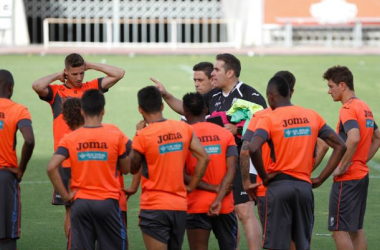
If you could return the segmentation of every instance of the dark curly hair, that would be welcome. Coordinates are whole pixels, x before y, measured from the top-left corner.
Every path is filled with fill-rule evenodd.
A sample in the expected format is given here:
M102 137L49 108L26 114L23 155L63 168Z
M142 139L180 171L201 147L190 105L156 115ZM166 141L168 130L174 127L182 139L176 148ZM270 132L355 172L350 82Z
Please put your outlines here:
M84 119L82 115L81 114L81 99L77 98L67 98L63 103L62 110L63 118L64 120L71 130L74 130L84 125Z

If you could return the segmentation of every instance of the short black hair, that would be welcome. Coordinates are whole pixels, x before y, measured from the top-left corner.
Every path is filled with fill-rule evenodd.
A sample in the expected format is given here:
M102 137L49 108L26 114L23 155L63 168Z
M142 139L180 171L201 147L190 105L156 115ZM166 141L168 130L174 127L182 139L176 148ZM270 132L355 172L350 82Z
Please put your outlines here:
M65 65L66 69L69 69L69 67L73 67L74 68L82 66L86 63L85 62L82 56L76 53L70 53L65 59Z
M193 71L200 71L204 72L206 76L210 79L211 79L211 74L213 70L214 67L212 63L210 62L201 62L193 66Z
M139 90L137 95L138 99L138 104L141 109L147 113L155 113L161 111L162 101L162 97L160 91L154 86L148 86Z
M289 96L290 92L289 85L287 81L284 77L280 76L275 76L271 78L268 83L268 88L274 86L280 96L285 97Z
M73 97L75 98L67 98L63 103L62 108L62 112L63 118L64 120L71 130L74 130L80 127L84 124L84 118L81 113L81 109L82 107L81 103L81 99L77 98Z
M198 116L203 115L203 111L204 112L206 107L204 99L202 95L196 92L194 93L188 93L184 95L182 99L183 101L183 109L189 112L194 116Z
M96 89L92 89L85 91L81 99L81 102L82 108L85 114L89 116L96 116L100 115L104 108L105 104L105 99L103 93Z
M294 90L295 82L296 84L296 79L295 77L291 72L287 71L279 71L273 76L280 76L284 77L287 81L289 86L290 91Z
M216 60L223 61L224 63L224 68L226 71L231 70L233 70L236 77L238 77L240 76L241 66L239 59L237 59L234 55L226 53L222 54L218 54L216 57Z
M0 89L5 90L9 88L9 86L13 86L14 84L14 80L12 75L9 71L4 69L0 69Z
M354 91L354 87L353 76L352 72L347 68L349 67L337 65L330 68L324 73L323 77L325 80L329 80L331 79L334 83L338 84L341 82L345 82L349 89L353 91Z

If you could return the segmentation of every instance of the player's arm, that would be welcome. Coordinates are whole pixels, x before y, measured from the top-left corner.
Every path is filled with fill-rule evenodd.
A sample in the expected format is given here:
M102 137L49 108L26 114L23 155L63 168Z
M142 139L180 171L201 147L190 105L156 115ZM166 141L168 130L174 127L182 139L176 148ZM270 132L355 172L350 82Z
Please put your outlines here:
M130 158L130 173L132 174L136 174L140 171L142 162L143 160L143 155L141 153L134 149L132 149L130 155L127 157Z
M31 126L24 126L20 128L20 131L23 137L24 141L23 147L22 148L21 157L17 173L17 178L19 182L20 182L27 167L27 165L32 155L34 148L35 142L33 130Z
M125 71L122 69L115 66L113 66L105 64L96 63L85 61L85 70L90 70L90 69L102 72L107 75L102 80L101 85L103 89L108 89L112 87L114 85L120 80L124 77Z
M317 152L313 168L313 172L319 165L323 159L327 152L329 148L329 147L322 139L318 138L317 139Z
M39 79L34 82L33 81L32 87L35 92L41 97L45 97L48 95L49 91L48 92L48 87L52 82L56 81L60 81L64 83L65 83L66 76L64 72L64 71L56 73L44 77Z
M371 160L376 153L378 149L380 146L380 133L379 129L376 128L374 131L373 135L369 152L367 162Z
M61 196L64 201L66 202L72 200L74 196L75 192L71 193L68 192L65 188L59 173L59 167L66 158L66 156L59 154L54 154L49 163L47 169L47 173L54 187L58 192Z
M322 139L332 148L333 148L333 151L330 157L326 166L322 171L318 177L314 178L311 179L313 187L314 188L316 188L320 186L332 173L336 168L341 160L346 151L346 146L343 141L335 132L331 130L327 137Z
M191 152L197 159L197 161L192 178L187 187L188 192L190 192L194 190L198 185L205 173L207 166L209 162L209 157L206 151L201 143L194 133L193 133L189 148Z
M217 193L219 189L219 185L216 185L210 184L201 180L196 188L200 190L202 190L210 192ZM190 182L192 178L192 176L187 173L185 169L184 172L184 180L186 185L188 185Z
M341 160L341 164L335 170L333 175L336 176L344 174L352 163L351 161L353 156L355 153L360 140L360 132L358 128L352 128L347 132L347 136L346 145L347 149Z
M177 112L177 113L182 115L184 114L183 107L183 101L175 97L167 91L162 83L157 80L153 78L150 78L150 80L154 82L156 87L160 91L162 96L165 101L173 111Z
M141 179L141 173L142 169L140 169L137 174L134 174L132 180L131 186L128 188L124 188L124 192L126 193L127 197L129 197L136 193L139 187L139 186Z
M122 174L128 174L130 171L130 159L126 156L124 157L119 157L118 162L118 167Z
M230 192L232 183L235 177L236 173L237 156L227 156L226 159L227 167L227 171L220 185L220 187L217 195L215 199L211 205L210 206L208 213L209 216L215 216L219 215L219 213L222 207L222 201L226 195Z
M250 177L250 172L249 174L250 168L250 163L249 146L250 142L244 140L241 148L240 155L240 165L242 178L242 182L244 190L246 190L249 186L251 184Z
M265 143L265 139L263 137L256 135L254 135L248 147L249 151L249 155L254 166L258 174L263 181L263 183L267 184L269 177L268 173L265 170L264 165L262 159L261 148L264 143ZM248 177L249 175L249 160L248 162ZM245 173L245 176L247 173L245 167L244 169ZM245 183L243 179L243 184ZM247 178L247 176L244 177Z

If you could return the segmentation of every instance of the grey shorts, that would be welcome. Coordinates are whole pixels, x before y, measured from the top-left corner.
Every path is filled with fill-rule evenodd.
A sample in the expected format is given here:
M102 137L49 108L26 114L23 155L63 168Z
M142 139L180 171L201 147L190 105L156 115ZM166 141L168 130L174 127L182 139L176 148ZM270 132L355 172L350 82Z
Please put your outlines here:
M182 247L184 236L186 224L186 211L159 210L149 210L141 209L139 216L140 220L139 225L143 233L148 235L153 238L168 245L168 249L172 250L181 249Z
M258 202L257 206L259 218L262 226L263 231L264 229L265 222L266 210L266 197L264 196L258 196Z
M54 189L53 192L52 205L64 205L68 206L72 204L69 202L64 202L62 199L60 194ZM59 166L59 173L60 175L65 188L68 190L69 176L67 176L66 171L67 173L66 168L64 168L61 166Z
M0 229L0 239L9 238L14 239L18 239L20 236L21 214L20 192L19 183L16 177L16 175L5 169L1 169L0 172L0 222L1 222Z
M237 245L237 218L235 212L232 212L228 214L220 214L219 216L211 217L205 213L187 214L186 227L188 229L198 229L213 230L214 234L218 241L219 249L224 250L236 249Z
M242 181L242 177L240 172L237 172L233 181L233 191L234 205L236 205L248 202L249 201L250 201L248 196L243 187ZM250 179L252 183L256 183L256 175L254 174L250 174Z
M95 242L97 242L98 249L117 249L126 250L128 246L127 232L123 222L122 213L119 207L118 201L114 199L99 200L77 199L72 203L70 212L71 226L71 230L70 237L68 241L68 249L72 250L95 249Z
M368 192L369 178L367 174L363 179L357 180L343 181L333 182L330 196L328 229L331 231L338 231L357 232L358 230L363 228L363 224L366 208L367 194Z
M264 227L265 229L264 234L263 247L269 249L289 249L291 241L292 239L295 243L297 249L309 249L314 221L314 201L311 183L299 180L291 180L296 178L288 178L290 179L272 181L268 186L266 194L266 215ZM282 173L277 176L283 175Z

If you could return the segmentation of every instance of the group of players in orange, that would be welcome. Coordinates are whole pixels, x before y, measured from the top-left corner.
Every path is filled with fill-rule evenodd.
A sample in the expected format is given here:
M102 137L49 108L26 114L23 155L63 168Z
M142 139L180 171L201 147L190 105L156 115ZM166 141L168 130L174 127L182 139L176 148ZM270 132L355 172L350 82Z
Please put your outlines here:
M337 249L367 249L363 225L368 187L368 168L366 164L376 153L380 145L380 134L372 113L367 104L355 96L352 72L345 66L333 66L322 75L328 84L328 92L334 100L342 103L336 133L329 127L321 116L315 111L291 104L291 97L294 91L295 77L289 71L279 71L268 82L266 95L269 108L259 92L239 80L241 67L239 59L230 54L218 54L214 65L205 61L194 66L195 93L186 93L180 100L169 93L161 82L151 78L155 85L138 90L138 108L143 118L136 126L136 133L131 141L116 125L102 123L105 104L104 93L124 77L124 70L114 66L87 62L78 53L66 56L64 70L37 80L32 85L39 98L51 105L53 115L54 153L46 170L55 190L52 203L66 206L65 231L68 249L128 249L127 224L127 196L134 194L141 183L139 223L146 249L181 249L186 230L190 249L207 249L210 232L215 233L220 249L237 249L239 236L238 219L242 224L249 249L310 249L314 219L314 201L312 189L320 186L331 175L335 176L330 196L328 227L333 234ZM19 184L34 149L34 138L30 114L25 107L10 100L14 85L12 74L6 70L0 70L0 187L2 191L0 195L0 250L16 250L16 241L20 236L20 203ZM239 98L260 105L263 109L255 113L248 121L234 122L226 113ZM163 115L163 100L174 110L183 116L182 121L165 119ZM316 178L311 178L311 173L320 163L329 147L334 149L325 167ZM21 133L24 141L19 164L15 152L15 135L18 129ZM102 72L107 76L83 83L85 71L91 69ZM130 187L124 187L123 174L134 174ZM258 208L261 226L253 213L255 203ZM220 117L223 124L213 124L211 117ZM64 84L51 84L59 80Z

